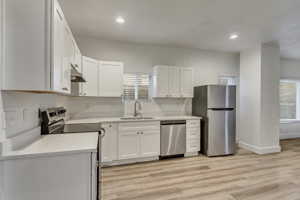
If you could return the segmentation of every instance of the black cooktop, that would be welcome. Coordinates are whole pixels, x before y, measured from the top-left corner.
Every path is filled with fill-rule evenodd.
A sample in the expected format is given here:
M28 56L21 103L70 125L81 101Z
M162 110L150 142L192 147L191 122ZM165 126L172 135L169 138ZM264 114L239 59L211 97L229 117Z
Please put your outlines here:
M94 132L99 132L101 131L101 127L100 124L94 124L90 123L92 124L65 124L63 125L59 128L53 132L51 133L54 134L60 134L77 133Z

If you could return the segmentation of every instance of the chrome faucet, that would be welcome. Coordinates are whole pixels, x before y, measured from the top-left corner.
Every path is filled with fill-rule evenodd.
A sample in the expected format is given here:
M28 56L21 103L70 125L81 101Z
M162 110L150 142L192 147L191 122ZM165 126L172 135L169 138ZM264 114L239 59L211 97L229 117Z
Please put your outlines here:
M134 117L138 117L138 116L142 117L142 112L141 114L142 106L141 104L137 99L134 104Z

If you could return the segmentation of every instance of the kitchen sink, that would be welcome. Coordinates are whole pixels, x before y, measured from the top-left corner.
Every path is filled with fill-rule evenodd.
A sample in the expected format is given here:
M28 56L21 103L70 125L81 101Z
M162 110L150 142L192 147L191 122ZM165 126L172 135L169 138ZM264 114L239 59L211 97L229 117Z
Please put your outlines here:
M123 120L146 120L155 119L152 117L123 117L119 119Z

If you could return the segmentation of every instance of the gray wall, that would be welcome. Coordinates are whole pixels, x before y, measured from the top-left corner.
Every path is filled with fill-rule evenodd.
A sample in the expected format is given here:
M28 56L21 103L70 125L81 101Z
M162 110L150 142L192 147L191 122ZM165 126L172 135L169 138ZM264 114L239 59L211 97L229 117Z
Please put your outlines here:
M222 75L234 75L238 76L239 72L239 54L201 50L197 49L175 48L163 46L138 44L121 42L102 40L95 39L88 37L77 36L76 39L83 55L91 57L96 59L103 60L121 61L124 62L125 68L125 73L134 72L151 73L154 65L173 65L185 67L193 67L195 70L195 85L210 84L218 83L218 77Z

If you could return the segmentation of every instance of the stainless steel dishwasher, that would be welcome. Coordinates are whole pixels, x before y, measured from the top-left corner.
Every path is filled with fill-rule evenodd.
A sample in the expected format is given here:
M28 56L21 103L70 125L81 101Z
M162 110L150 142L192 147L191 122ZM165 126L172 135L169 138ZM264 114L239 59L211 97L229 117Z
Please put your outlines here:
M161 145L160 147L161 151L160 155L163 156L170 156L174 155L185 154L186 150L186 121L184 120L169 120L167 121L161 121Z

